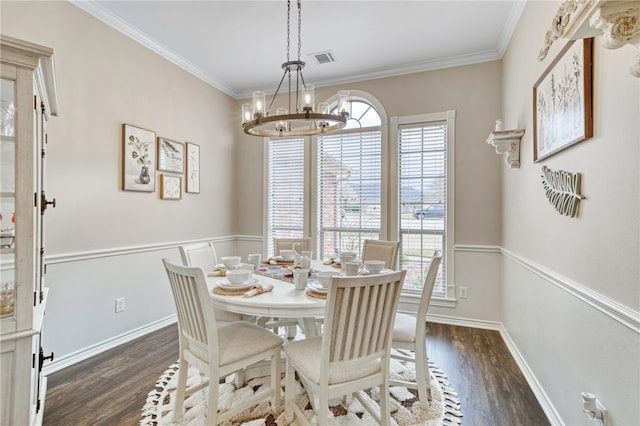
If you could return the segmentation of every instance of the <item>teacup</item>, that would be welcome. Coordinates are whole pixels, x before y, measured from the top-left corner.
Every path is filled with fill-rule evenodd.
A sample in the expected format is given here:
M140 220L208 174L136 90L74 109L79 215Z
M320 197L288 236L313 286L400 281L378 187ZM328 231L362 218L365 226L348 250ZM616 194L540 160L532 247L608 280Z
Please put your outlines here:
M356 258L357 254L358 253L352 252L341 252L339 255L339 259L341 263L351 262Z
M322 285L323 288L328 288L332 276L339 276L340 274L339 272L335 271L324 271L322 272L318 272L317 277L318 282Z
M247 283L252 277L252 273L250 270L242 269L236 269L227 271L226 276L228 280L231 284L239 285Z
M371 273L372 274L378 274L381 272L385 265L385 261L375 260L368 260L364 262L364 266L367 272Z
M293 255L293 250L288 250L284 249L286 250L280 250L279 254L283 260L293 260L294 256Z
M242 269L252 271L254 270L254 265L251 263L239 263L236 267L236 269Z
M242 257L238 256L225 256L220 258L225 267L226 268L230 270L236 268L240 262Z
M258 269L260 266L261 258L261 254L257 253L253 253L255 254L249 254L248 257L248 263L249 263L253 264L255 269Z
M347 262L343 264L344 266L344 272L346 276L355 276L358 274L360 265L359 262Z
M293 277L294 283L296 290L304 290L306 287L309 274L309 269L294 269L293 272Z

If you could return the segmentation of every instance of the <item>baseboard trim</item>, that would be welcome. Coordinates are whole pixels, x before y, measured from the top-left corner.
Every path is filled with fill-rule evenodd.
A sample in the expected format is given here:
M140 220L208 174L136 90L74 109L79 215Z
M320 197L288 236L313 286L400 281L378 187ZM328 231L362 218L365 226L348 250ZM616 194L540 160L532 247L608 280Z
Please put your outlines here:
M42 374L46 376L106 351L160 329L177 322L177 318L175 314L135 329L69 354L57 359L43 367Z
M525 378L540 405L551 424L555 426L562 426L564 423L561 418L555 407L527 363L509 334L501 323L499 331L503 340Z
M551 424L555 426L562 426L564 423L558 413L551 401L525 360L502 323L493 321L486 321L467 318L461 318L442 315L437 315L427 314L427 321L435 323L498 331L506 346L525 378L540 405Z

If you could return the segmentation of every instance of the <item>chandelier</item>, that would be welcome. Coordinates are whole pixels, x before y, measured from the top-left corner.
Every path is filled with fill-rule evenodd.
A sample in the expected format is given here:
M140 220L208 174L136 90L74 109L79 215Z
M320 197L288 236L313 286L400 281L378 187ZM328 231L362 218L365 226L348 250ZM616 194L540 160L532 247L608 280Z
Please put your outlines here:
M298 12L298 45L297 60L290 60L290 0L287 0L287 61L281 65L284 72L276 91L267 108L265 92L257 91L253 93L253 103L246 103L242 105L242 124L244 132L251 135L263 137L278 137L307 136L334 131L344 127L349 116L349 91L343 90L338 92L338 106L336 114L329 114L329 104L325 102L318 103L317 107L314 111L314 85L305 83L302 72L306 62L300 61L301 43L301 0L297 0ZM273 115L271 109L286 77L288 81L288 108L279 107Z

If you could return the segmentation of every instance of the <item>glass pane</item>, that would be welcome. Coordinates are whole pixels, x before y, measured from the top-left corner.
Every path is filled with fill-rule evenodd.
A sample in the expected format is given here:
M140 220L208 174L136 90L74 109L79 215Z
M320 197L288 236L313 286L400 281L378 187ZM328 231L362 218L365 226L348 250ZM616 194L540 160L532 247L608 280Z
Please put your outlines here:
M0 318L12 317L15 313L14 254L15 230L15 144L14 140L15 108L15 84L13 80L1 79L0 84L0 267L2 280L0 284Z

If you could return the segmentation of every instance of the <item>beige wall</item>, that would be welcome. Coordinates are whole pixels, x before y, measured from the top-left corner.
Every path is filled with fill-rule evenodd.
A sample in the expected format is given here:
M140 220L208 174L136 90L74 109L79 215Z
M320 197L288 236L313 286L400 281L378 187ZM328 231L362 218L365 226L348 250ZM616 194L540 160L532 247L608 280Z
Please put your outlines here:
M500 173L502 159L485 142L501 109L500 87L501 75L501 63L497 61L429 72L418 73L400 77L387 78L316 89L316 100L327 99L340 89L361 90L375 97L384 107L388 117L432 113L456 109L455 162L456 173L455 178L455 244L499 245L500 241ZM248 162L237 177L242 186L238 220L238 234L263 235L262 215L254 214L262 204L263 190L263 146L261 138L245 136L238 129L239 147L239 157ZM240 104L244 101L238 101L237 128L240 129L239 118Z
M503 94L506 125L520 125L527 130L522 140L522 167L516 170L505 170L503 182L504 206L503 244L505 248L517 252L637 311L640 307L639 230L639 181L638 177L640 136L640 80L630 75L629 68L638 50L630 46L615 50L604 49L599 38L594 41L594 75L593 79L594 137L571 147L538 163L533 163L532 86L567 41L561 39L554 43L546 59L541 62L537 60L537 53L543 43L546 27L557 6L557 2L530 2L504 58L504 72ZM578 217L573 219L558 214L547 202L540 183L541 166L582 174L582 192L586 199L581 202Z
M209 237L232 234L235 226L232 210L219 207L231 203L231 186L220 183L230 181L234 133L231 128L230 117L235 108L234 100L94 18L67 2L2 2L2 33L54 48L61 117L52 119L48 127L49 139L47 193L57 199L57 208L48 215L48 254L54 254ZM179 141L199 144L201 148L201 194L184 194L180 202L160 200L158 180L155 193L126 192L121 190L121 123L127 123L155 131L156 135Z
M507 255L504 261L502 291L503 295L502 322L544 395L550 402L548 412L568 425L592 425L582 414L580 392L594 392L609 411L609 424L630 425L640 424L640 335L640 272L639 229L640 219L639 157L640 135L640 79L630 76L629 69L637 50L630 46L615 50L603 49L601 37L594 40L593 102L594 106L594 137L571 147L539 163L533 163L532 86L568 41L558 39L543 62L537 60L538 50L542 47L545 32L561 2L528 2L503 60L503 78L502 91L504 116L507 127L518 126L527 129L521 143L521 169L503 169L502 189L503 203L502 247ZM542 165L558 170L582 173L582 200L577 218L560 216L546 200L540 178Z
M231 123L236 101L67 2L1 2L1 29L3 34L54 48L61 116L52 118L48 127L46 196L57 199L57 207L47 211L46 255L48 264L46 282L50 290L43 341L46 352L55 352L58 365L70 363L165 323L176 312L160 259L167 256L179 262L176 244L206 238L232 238L235 226L231 181L234 157L234 133ZM200 144L201 150L201 194L184 194L181 201L160 200L157 180L155 193L121 191L122 123L127 123L155 131L157 135L178 141ZM115 298L125 297L126 310L121 313L114 313ZM233 250L231 242L223 241L217 244L221 255Z

